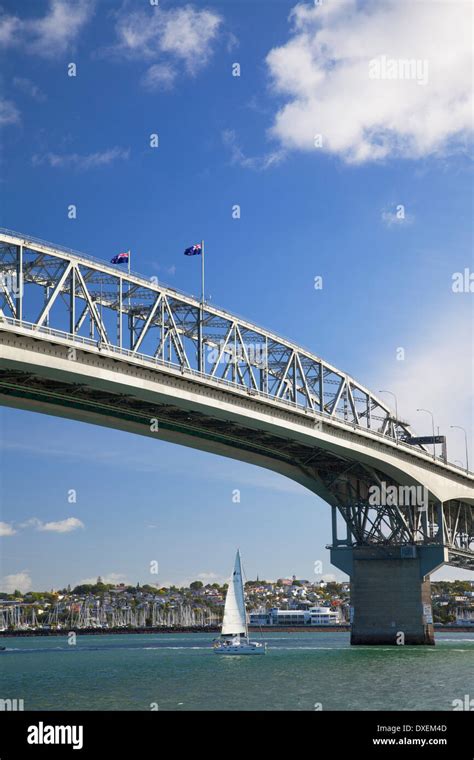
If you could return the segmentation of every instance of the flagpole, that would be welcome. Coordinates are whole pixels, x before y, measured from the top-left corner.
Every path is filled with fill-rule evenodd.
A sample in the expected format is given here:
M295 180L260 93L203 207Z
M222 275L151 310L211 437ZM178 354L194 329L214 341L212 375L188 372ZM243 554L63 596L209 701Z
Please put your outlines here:
M202 305L204 308L205 294L205 256L204 239L201 242L201 257L202 255L201 264L201 299Z
M131 301L130 300L130 279L128 285L128 319L130 334L130 350L133 350L134 334L134 330L133 317L130 312ZM129 249L128 254L128 274L130 278L131 264L131 249Z
M204 373L204 362L203 339L204 308L205 296L205 256L204 239L201 242L201 299L200 322L199 338L200 342L200 348L199 352L200 360L200 371Z

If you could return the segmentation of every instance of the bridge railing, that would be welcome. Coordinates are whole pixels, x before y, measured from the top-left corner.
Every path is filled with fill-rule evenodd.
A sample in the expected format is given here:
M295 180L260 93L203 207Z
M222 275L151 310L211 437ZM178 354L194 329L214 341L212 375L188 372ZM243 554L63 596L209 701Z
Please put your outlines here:
M385 441L395 442L393 438L373 429L339 418L334 419L329 415L310 409L302 404L275 397L264 391L251 388L245 388L240 384L224 378L213 377L196 369L178 365L160 358L122 348L96 340L46 326L37 327L35 323L0 315L0 327L6 323L13 327L22 329L29 333L39 334L59 338L71 343L86 347L95 348L104 354L115 355L154 367L164 367L178 374L197 377L212 385L239 391L241 394L261 399L282 408L303 413L306 418L313 416L321 421L332 422L342 425L352 430L359 430L364 433L368 433ZM464 468L454 463L446 462L438 457L434 460L429 454L402 440L398 440L397 445L427 459L447 464L454 469L466 472Z
M107 268L116 275L121 273L125 279L129 276L138 279L145 285L150 286L150 280L143 273L132 270L120 272L108 261L78 250L44 240L35 236L25 234L0 226L0 233L21 240L26 244L31 243L46 247L52 250L79 258L84 261L94 263L102 269ZM235 311L230 312L223 307L205 301L206 310L219 312L230 320L240 319L243 323L248 323L248 319ZM276 335L272 330L262 325L252 324L252 328L269 335L276 340L284 340L289 345L297 347L294 340L282 334ZM199 298L168 284L160 279L159 286L178 295L194 301L199 305ZM297 348L312 354L312 350L300 343Z

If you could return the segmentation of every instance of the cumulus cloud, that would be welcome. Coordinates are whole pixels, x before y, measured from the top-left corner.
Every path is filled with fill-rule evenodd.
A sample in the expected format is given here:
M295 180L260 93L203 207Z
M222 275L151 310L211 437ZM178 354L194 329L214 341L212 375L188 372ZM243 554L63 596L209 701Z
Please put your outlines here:
M0 48L21 48L22 52L34 54L49 58L60 56L68 50L76 41L83 28L92 16L94 8L94 0L75 0L74 4L66 0L49 0L48 8L44 16L23 19L17 16L4 13L0 16Z
M33 156L33 165L49 164L53 168L75 168L79 170L86 170L103 166L107 166L118 160L125 160L129 158L130 150L118 147L114 147L104 151L87 154L70 153L68 154L58 154L49 152L42 156L38 155Z
M13 535L17 532L11 524L3 522L0 522L0 536L9 536Z
M289 41L271 50L266 59L273 90L284 102L276 114L270 132L285 148L315 151L315 135L322 135L322 149L338 155L348 162L358 163L395 157L417 158L432 155L442 155L465 146L472 131L472 67L471 36L472 6L466 2L423 2L401 3L397 0L383 0L362 4L354 0L340 0L319 5L300 3L290 13L291 29Z
M2 592L11 594L16 590L26 593L28 591L32 588L32 580L28 571L25 570L19 573L7 575L0 580L0 589Z
M189 74L194 75L207 64L214 51L214 46L222 21L219 15L209 10L196 10L191 4L178 8L164 9L158 6L146 11L142 10L124 11L118 14L116 24L117 43L106 51L108 55L151 61L156 61L147 71L142 79L142 84L149 89L171 89L179 72L183 68Z

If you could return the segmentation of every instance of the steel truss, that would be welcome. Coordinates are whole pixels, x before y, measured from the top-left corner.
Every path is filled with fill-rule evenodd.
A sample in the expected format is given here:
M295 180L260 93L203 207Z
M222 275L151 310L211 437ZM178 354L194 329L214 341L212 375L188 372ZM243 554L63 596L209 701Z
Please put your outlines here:
M156 280L128 274L108 265L59 247L24 239L16 233L0 232L0 315L35 324L37 330L49 327L94 340L105 346L112 346L176 365L181 368L198 370L211 379L224 379L248 391L266 394L271 399L288 403L380 433L392 439L403 440L411 435L408 425L395 417L388 406L352 378L313 354L271 333L221 310L159 284Z
M457 499L442 503L429 497L425 489L400 485L375 469L355 462L349 462L346 468L333 477L323 472L319 474L336 500L337 506L333 507L333 546L404 546L408 549L415 545L427 545L440 544L449 548L449 564L474 570L474 507ZM337 513L341 514L346 526L346 536L342 539L337 536ZM375 485L383 497L375 503L370 494ZM396 496L391 498L386 496L391 488Z

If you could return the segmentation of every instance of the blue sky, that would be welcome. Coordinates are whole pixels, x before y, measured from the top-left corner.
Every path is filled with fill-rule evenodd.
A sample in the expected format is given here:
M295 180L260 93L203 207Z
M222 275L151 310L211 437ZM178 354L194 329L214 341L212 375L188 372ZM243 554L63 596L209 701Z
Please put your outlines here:
M472 267L472 187L469 40L469 3L332 2L327 4L249 1L198 3L90 0L25 0L22 4L1 0L0 45L3 55L0 85L1 165L1 224L105 259L131 247L132 268L190 293L199 293L199 260L184 258L183 248L205 237L207 294L211 301L301 343L372 388L396 391L400 410L420 433L429 433L429 417L415 412L419 405L432 409L442 432L447 434L450 459L465 460L461 431L449 431L449 424L465 425L472 438L472 292L453 293L453 274ZM329 564L330 508L304 489L272 473L196 451L62 419L2 409L3 519L13 530L3 538L3 586L51 588L98 576L134 582L183 583L198 577L220 581L228 575L235 546L241 546L248 577L312 576L315 561L323 560L323 573L343 577ZM369 78L367 62L384 58L421 62L411 77ZM62 533L57 524L71 517L83 525ZM437 577L462 577L459 571L443 568ZM159 561L159 578L148 573L151 560ZM232 504L232 490L241 489L241 505ZM68 503L69 488L77 490L77 503ZM323 290L313 288L316 275L323 276ZM159 148L150 147L151 134L159 134ZM77 219L67 218L70 204L77 207ZM235 203L242 209L239 220L231 216ZM76 77L67 76L70 63L76 64Z

